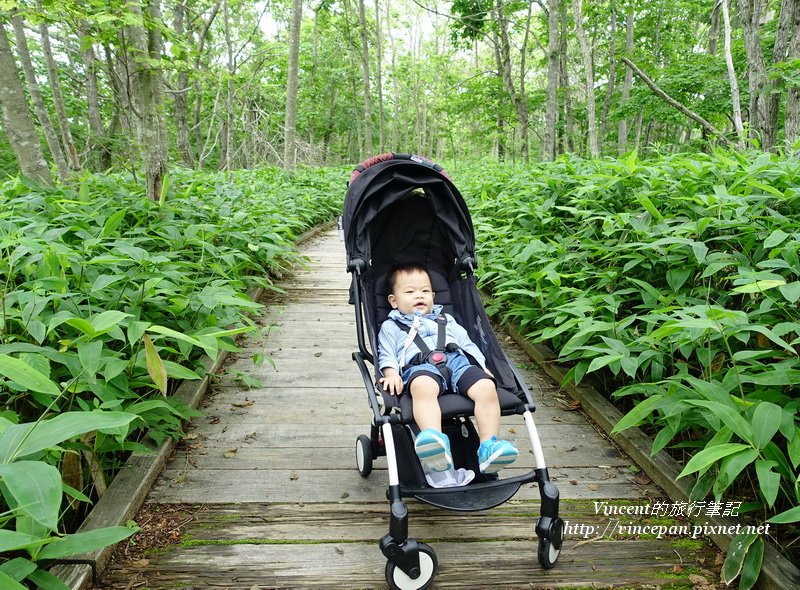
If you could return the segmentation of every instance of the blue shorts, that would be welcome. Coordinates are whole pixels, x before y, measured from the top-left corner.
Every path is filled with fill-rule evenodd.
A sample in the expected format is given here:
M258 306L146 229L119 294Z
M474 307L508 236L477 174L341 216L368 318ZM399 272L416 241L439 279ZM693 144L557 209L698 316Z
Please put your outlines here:
M404 385L404 391L409 391L410 384L414 378L424 375L429 376L440 382L440 393L450 389L459 394L466 396L466 392L478 381L482 379L494 379L480 367L471 364L465 355L457 352L446 353L446 367L451 371L451 382L448 384L444 377L435 365L428 363L424 363L408 367L402 374L402 378Z

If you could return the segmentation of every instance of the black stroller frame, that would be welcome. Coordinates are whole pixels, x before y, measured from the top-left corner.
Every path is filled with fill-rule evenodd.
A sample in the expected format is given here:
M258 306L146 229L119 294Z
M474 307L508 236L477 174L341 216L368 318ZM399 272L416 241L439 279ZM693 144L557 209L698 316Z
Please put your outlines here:
M362 162L351 176L340 229L347 251L347 269L352 275L351 298L355 311L358 350L352 354L362 376L373 416L369 435L360 435L355 443L358 472L364 477L370 476L375 458L386 455L389 479L387 495L390 505L389 532L380 539L379 546L387 560L386 577L389 587L418 590L429 587L439 566L433 548L408 536L408 507L402 499L412 497L438 507L456 511L477 511L495 507L509 500L524 484L537 483L541 500L541 514L534 529L539 540L537 555L542 568L553 568L562 547L564 523L559 516L559 490L550 480L533 415L536 405L520 373L500 347L491 330L475 284L474 236L471 220L464 200L441 167L423 158L406 154L383 154ZM470 418L474 405L467 398L448 392L439 397L443 430L450 438L455 467L473 468L477 478L464 487L435 488L428 484L413 448L415 426L410 395L384 397L377 381L381 377L372 351L377 350L377 330L388 312L386 273L393 263L413 260L427 265L438 304L455 316L484 354L496 380L502 415L522 415L531 443L536 468L522 475L500 479L497 475L479 474L476 453L479 438ZM365 330L369 336L369 350Z

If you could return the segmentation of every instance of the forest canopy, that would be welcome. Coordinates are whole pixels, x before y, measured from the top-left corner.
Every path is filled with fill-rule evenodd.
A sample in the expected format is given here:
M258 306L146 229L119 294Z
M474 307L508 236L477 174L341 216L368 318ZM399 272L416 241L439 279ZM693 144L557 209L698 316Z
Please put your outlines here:
M423 0L325 0L315 1L169 0L0 1L0 102L3 108L0 168L13 175L19 168L30 178L49 183L51 169L63 180L78 170L145 169L151 196L157 194L168 164L226 170L271 165L352 163L382 151L415 152L438 159L459 160L486 157L513 160L550 160L565 152L592 157L638 151L704 150L714 144L773 150L794 145L800 134L800 12L798 0L566 1L456 0L447 4Z

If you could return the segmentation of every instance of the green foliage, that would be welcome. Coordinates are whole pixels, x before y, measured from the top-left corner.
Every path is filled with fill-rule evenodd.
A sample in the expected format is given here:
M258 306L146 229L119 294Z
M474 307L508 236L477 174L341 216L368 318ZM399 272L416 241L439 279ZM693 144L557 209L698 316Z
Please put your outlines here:
M700 475L692 494L695 501L711 492L718 501L725 494L748 495L764 515L785 523L800 520L796 507L800 500L800 432L796 384L800 379L800 221L800 162L766 154L719 153L667 156L645 163L632 154L622 159L590 162L570 157L520 170L486 166L458 181L469 198L479 239L483 285L493 292L493 307L525 329L529 338L546 342L571 367L566 379L579 383L592 372L621 403L633 408L615 427L616 432L646 422L655 434L653 453L671 444L692 453L681 475Z
M204 353L215 359L221 350L236 350L234 336L257 329L246 313L263 309L245 294L255 285L275 290L270 277L285 270L297 257L292 243L302 231L332 218L341 208L345 171L302 169L290 174L278 169L239 172L229 180L222 173L202 174L178 171L171 173L170 191L160 203L149 201L129 178L119 175L84 176L76 186L42 190L17 180L5 183L0 194L0 339L0 489L8 509L0 521L0 552L27 550L29 560L3 563L0 573L18 582L26 578L37 584L45 573L28 566L120 540L133 531L127 528L60 537L63 491L79 501L89 502L88 489L75 489L63 483L59 467L71 456L93 455L111 472L122 459L120 452L149 449L145 444L181 434L181 421L197 413L169 396L180 379L200 379L206 371L200 357Z

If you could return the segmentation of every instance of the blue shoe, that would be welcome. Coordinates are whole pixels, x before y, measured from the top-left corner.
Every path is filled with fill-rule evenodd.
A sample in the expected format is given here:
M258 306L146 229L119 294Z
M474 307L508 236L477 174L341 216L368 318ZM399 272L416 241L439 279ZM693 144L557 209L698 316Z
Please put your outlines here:
M481 443L478 450L479 469L481 473L488 474L495 473L501 469L513 463L517 458L519 453L512 443L499 439L495 435L491 438Z
M422 431L417 435L414 445L415 451L421 463L425 473L440 472L451 470L454 466L448 437L439 431L432 429L427 429Z

